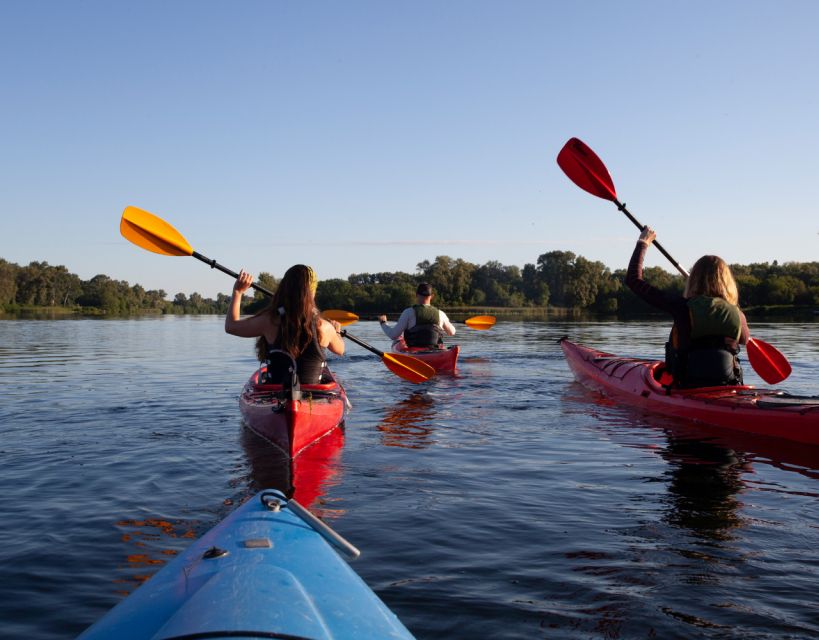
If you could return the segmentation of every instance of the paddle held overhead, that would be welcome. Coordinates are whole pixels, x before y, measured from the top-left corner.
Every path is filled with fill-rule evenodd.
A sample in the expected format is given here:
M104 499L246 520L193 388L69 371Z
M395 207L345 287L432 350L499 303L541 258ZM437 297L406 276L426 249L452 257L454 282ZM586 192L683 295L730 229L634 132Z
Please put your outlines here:
M129 205L123 212L120 227L121 235L134 244L149 251L163 255L176 256L191 256L234 278L238 277L238 273L195 251L181 234L171 225L157 216L144 210ZM259 284L253 283L251 287L264 294L272 297L273 293Z
M195 251L183 236L170 224L153 214L133 206L128 206L123 212L120 227L121 235L137 246L157 254L173 256L191 256L234 278L238 277L238 273ZM351 336L343 329L341 334L380 356L385 366L398 376L415 383L426 381L434 375L435 371L427 364L413 357L384 353ZM266 295L273 296L272 292L254 282L251 287ZM357 320L357 315L344 312L339 312L346 315L344 324L349 324Z
M615 188L608 170L600 158L587 145L577 138L571 138L566 143L557 156L557 163L567 176L580 188L598 197L611 201L641 230L645 228L626 208L625 204L618 200ZM761 378L770 384L776 384L787 378L791 372L791 366L783 354L773 346L759 339L750 338L747 345L748 357L752 367ZM653 244L686 279L688 272L654 239Z

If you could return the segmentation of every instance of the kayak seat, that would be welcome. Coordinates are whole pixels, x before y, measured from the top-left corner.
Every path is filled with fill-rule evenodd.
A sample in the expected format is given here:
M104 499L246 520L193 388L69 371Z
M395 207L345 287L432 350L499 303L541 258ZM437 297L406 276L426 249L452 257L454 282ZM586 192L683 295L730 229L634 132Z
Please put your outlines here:
M281 384L288 388L297 388L299 384L298 367L295 359L288 353L282 350L276 349L269 349L267 355L267 360L262 381L266 384Z
M299 385L302 391L311 392L320 394L325 393L336 393L338 388L338 384L329 369L325 367L321 374L319 381L315 384L307 384ZM279 383L273 383L269 382L266 374L266 366L262 366L256 373L252 380L258 391L277 394L289 391L288 385Z
M408 346L402 337L393 341L393 346L399 345L398 346L400 350L411 354L414 353L436 353L446 351L447 347L442 343L436 345L418 346Z
M663 387L671 387L674 380L672 375L668 370L664 362L659 362L653 369L652 374L655 381Z

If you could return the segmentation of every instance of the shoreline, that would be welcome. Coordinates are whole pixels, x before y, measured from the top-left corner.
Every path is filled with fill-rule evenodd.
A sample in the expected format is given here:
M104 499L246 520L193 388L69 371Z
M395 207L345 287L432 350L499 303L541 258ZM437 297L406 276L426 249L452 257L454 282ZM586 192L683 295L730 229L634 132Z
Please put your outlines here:
M553 319L579 319L600 320L607 319L626 322L634 320L668 319L667 314L661 313L604 313L583 309L559 307L494 307L486 306L452 307L442 306L441 308L453 321L460 322L472 316L481 315L494 315L498 320L513 321L547 321ZM39 320L46 319L109 318L156 317L166 315L223 315L210 313L180 313L174 314L164 313L157 308L128 314L110 314L99 308L81 307L27 307L0 310L0 320L15 320L26 319ZM811 307L785 306L770 306L745 307L744 312L749 319L808 322L819 321L819 310ZM363 311L357 314L362 321L376 321L380 313ZM399 316L402 310L386 312L388 316Z

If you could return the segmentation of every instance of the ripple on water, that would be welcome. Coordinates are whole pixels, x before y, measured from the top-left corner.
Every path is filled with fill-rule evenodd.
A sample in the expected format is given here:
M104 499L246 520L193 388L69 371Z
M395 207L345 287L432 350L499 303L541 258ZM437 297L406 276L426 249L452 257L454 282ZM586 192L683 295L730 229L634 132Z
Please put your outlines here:
M817 577L819 452L812 448L715 431L621 407L574 384L556 341L562 334L622 354L659 356L668 330L667 323L561 322L500 323L489 332L460 331L461 372L418 386L398 379L373 355L350 343L347 358L331 360L354 405L344 429L291 464L242 428L236 397L254 366L251 342L224 336L219 317L111 321L0 322L0 431L0 473L6 498L1 504L0 618L9 637L48 638L77 633L259 488L272 485L298 497L364 551L354 567L420 638L728 638L807 638L819 635L814 593ZM814 394L819 350L819 325L760 325L754 329L793 359L794 371L786 388ZM388 346L376 323L361 322L355 334L381 349Z

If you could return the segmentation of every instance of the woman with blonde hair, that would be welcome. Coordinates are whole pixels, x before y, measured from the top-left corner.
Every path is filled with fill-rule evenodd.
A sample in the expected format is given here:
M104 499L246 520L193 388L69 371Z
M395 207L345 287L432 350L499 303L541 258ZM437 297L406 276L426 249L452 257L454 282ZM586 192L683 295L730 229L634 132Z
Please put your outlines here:
M325 365L324 347L338 355L344 355L344 342L339 333L341 327L339 323L321 318L314 299L317 283L316 275L309 266L297 264L286 271L269 305L257 314L246 318L240 318L240 307L243 293L252 285L253 276L242 269L235 282L228 312L225 321L225 332L236 336L257 338L256 345L257 358L268 365L267 383L290 385L294 372L301 384L318 384Z
M739 345L748 343L749 332L745 316L738 306L738 293L736 283L728 265L719 256L705 255L697 261L689 274L683 295L662 291L643 280L643 258L657 234L647 226L642 230L627 270L626 285L637 295L648 303L671 314L674 322L666 349L666 370L673 378L672 385L685 388L743 384L742 370L738 359Z

